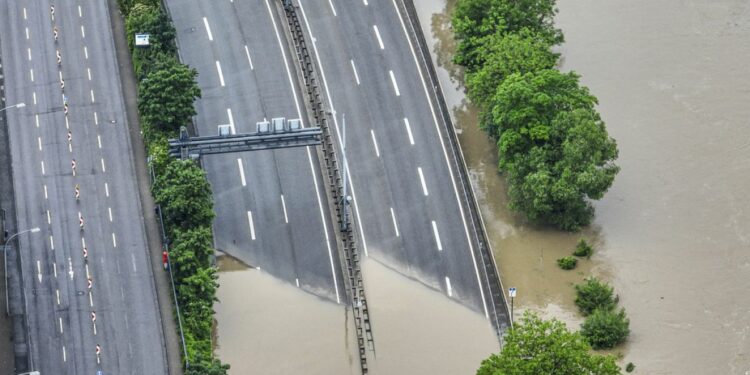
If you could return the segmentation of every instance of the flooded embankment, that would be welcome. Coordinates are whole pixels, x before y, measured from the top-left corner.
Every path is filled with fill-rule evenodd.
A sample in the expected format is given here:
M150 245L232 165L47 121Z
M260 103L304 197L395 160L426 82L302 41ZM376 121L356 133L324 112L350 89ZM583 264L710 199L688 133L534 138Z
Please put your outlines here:
M636 374L747 374L750 369L750 202L750 88L750 3L740 0L699 1L695 0L670 0L664 1L560 0L557 24L564 31L567 41L560 49L563 58L562 71L574 70L583 75L582 81L600 100L599 110L620 150L619 164L622 169L609 193L596 205L597 215L593 225L582 233L572 234L530 227L507 210L503 181L496 171L495 147L476 127L476 111L464 101L459 70L449 62L455 47L449 23L453 0L416 0L426 37L431 40L443 88L461 134L460 138L478 193L505 285L519 287L517 306L578 323L571 284L592 273L612 282L631 318L632 333L628 344L615 350L637 365ZM554 263L555 259L570 252L579 235L591 239L599 249L593 259L570 273L559 270Z

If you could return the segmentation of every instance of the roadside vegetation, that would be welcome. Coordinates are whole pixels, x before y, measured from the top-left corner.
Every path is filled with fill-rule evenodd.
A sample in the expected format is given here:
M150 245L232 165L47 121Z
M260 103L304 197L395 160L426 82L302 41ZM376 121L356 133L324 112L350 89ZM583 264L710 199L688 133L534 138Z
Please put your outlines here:
M126 32L138 84L138 107L143 135L155 177L151 192L161 208L167 237L171 240L169 252L183 326L189 366L186 370L186 375L225 375L229 367L214 357L211 336L213 324L213 307L218 286L216 270L212 263L213 245L211 227L214 216L211 188L204 171L192 161L176 160L167 156L167 138L176 138L180 125L187 125L195 112L193 101L202 95L196 81L197 72L177 60L174 28L158 0L117 0L126 21ZM150 47L136 47L133 40L135 33L150 33Z
M568 330L565 324L555 319L549 320L543 320L531 313L526 312L505 337L504 346L499 354L494 354L484 360L478 370L476 375L542 375L546 374L563 375L578 375L582 374L599 375L618 375L622 373L616 363L616 357L609 355L600 355L591 353L591 347L580 333Z
M575 231L591 222L595 211L590 201L600 199L612 184L619 168L613 163L619 153L615 142L609 135L596 107L598 99L579 83L580 76L573 72L563 73L555 69L560 56L550 50L564 41L563 33L554 27L555 0L459 0L452 18L452 24L458 46L454 61L465 68L467 95L480 109L480 126L497 142L499 169L507 178L510 208L523 214L532 222L552 225L565 230Z

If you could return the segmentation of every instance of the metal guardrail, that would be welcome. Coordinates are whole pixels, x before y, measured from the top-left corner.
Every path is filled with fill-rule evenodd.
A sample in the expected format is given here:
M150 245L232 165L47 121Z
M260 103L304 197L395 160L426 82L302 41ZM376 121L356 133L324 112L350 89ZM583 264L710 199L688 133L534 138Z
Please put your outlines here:
M344 189L341 174L342 170L337 159L337 154L329 126L330 122L328 108L324 100L314 62L314 58L306 46L305 35L292 0L281 0L286 17L304 82L304 90L315 121L322 131L323 137L322 147L332 198L335 203L336 214L341 225L345 219L344 213L350 208L344 196ZM356 330L360 367L363 375L369 372L366 353L368 345L370 350L374 351L374 342L371 323L360 265L360 256L356 243L352 225L339 226L342 237L344 258L342 266L350 295L350 300Z
M417 46L418 56L421 60L421 64L426 70L431 88L432 100L436 103L446 131L445 139L450 146L451 153L456 171L462 187L463 203L469 214L472 228L477 240L479 257L486 286L489 292L486 298L489 303L490 318L499 340L502 345L503 333L508 328L513 326L509 318L510 314L503 287L490 242L486 233L486 229L472 185L468 174L468 170L448 107L445 101L441 86L425 39L413 0L395 0L407 18L407 26L412 37Z

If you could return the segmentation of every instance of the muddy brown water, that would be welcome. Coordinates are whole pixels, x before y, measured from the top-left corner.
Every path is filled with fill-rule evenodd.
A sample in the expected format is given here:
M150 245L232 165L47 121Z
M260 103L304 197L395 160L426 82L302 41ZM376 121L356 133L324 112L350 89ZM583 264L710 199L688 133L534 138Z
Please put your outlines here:
M352 314L344 307L319 298L278 280L258 269L250 268L227 256L220 256L218 263L220 268L218 297L220 301L215 306L217 326L215 346L218 357L231 365L230 374L360 374ZM500 348L489 322L484 317L449 299L441 293L405 277L375 261L367 259L362 264L375 342L375 351L368 354L370 374L446 375L474 373L482 359Z
M636 374L750 374L750 199L750 88L750 2L735 0L701 1L691 0L560 0L557 22L566 35L561 70L574 70L584 75L582 80L600 100L599 108L612 136L619 142L621 171L609 193L596 205L597 215L593 225L578 235L530 227L507 211L502 180L495 171L494 147L476 127L476 112L464 102L458 69L449 62L454 49L448 15L455 0L415 0L438 66L441 81L461 133L461 142L478 191L505 285L519 287L517 305L563 319L576 327L580 320L572 303L573 293L570 285L590 273L611 280L631 318L632 333L628 344L614 350L637 365ZM567 253L581 234L597 243L598 253L580 269L566 273L556 268L553 260Z

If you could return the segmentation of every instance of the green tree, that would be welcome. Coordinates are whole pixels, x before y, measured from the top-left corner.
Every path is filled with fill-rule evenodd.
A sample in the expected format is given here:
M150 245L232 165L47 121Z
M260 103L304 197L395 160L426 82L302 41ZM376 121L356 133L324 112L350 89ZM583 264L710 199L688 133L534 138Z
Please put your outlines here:
M155 7L159 6L159 0L117 0L118 6L122 14L127 17L133 7L138 4L143 4Z
M603 356L590 353L590 347L579 333L569 331L563 323L555 319L547 321L542 320L535 315L527 312L505 338L505 343L500 353L491 355L488 359L484 360L476 375L617 375L621 374L620 369L616 364L614 356Z
M140 82L138 93L138 108L142 120L148 124L167 131L176 131L181 126L187 124L196 112L193 104L195 99L201 97L201 92L195 80L197 76L197 71L172 59L160 60L160 68L149 72L145 79Z
M185 230L175 229L174 236L173 245L170 252L170 260L173 266L173 271L177 279L182 280L192 275L197 273L199 269L210 267L210 258L214 251L212 244L212 235L210 229L206 226L196 227Z
M595 349L610 349L626 340L630 332L629 327L629 320L626 316L624 309L617 312L611 309L595 309L585 320L581 327L581 333L586 339L589 344Z
M491 100L491 114L486 116L480 125L498 140L499 158L499 169L508 175L510 207L525 214L532 221L552 224L566 230L576 230L590 222L593 216L593 209L588 199L600 199L611 185L619 169L614 163L618 153L615 141L608 135L605 127L595 110L596 98L589 94L588 89L578 85L578 76L574 73L562 73L550 69L522 75L514 73L505 79Z
M550 51L551 44L548 40L528 29L522 29L518 33L494 34L487 38L485 47L484 64L476 70L467 72L465 78L469 98L476 104L483 106L492 98L501 82L508 76L514 73L524 74L540 70L553 68L557 63L559 55Z
M157 177L152 189L156 202L162 206L164 219L172 229L182 228L184 229L202 226L210 226L214 216L211 187L206 178L205 172L192 161L188 160L174 160L168 164L163 173Z
M174 42L176 32L167 15L160 9L158 5L150 5L142 3L138 3L131 8L125 23L128 45L131 51L135 50L135 34L149 34L149 46L142 48L157 52L164 52L172 54L176 53L176 46Z
M552 45L561 43L563 39L562 31L554 28L553 20L556 13L555 0L459 0L452 18L452 23L456 39L459 41L454 61L458 64L466 67L468 71L477 70L484 62L486 50L486 39L494 34L514 33L524 29L530 30L540 35Z
M197 355L193 360L190 365L190 367L186 370L185 375L227 375L227 370L231 367L226 364L222 364L219 360L207 357L201 355Z
M614 308L617 302L614 296L614 289L606 283L603 283L594 277L588 277L584 283L575 285L576 297L575 303L579 308L582 314L587 315L591 314L595 310L610 310Z

